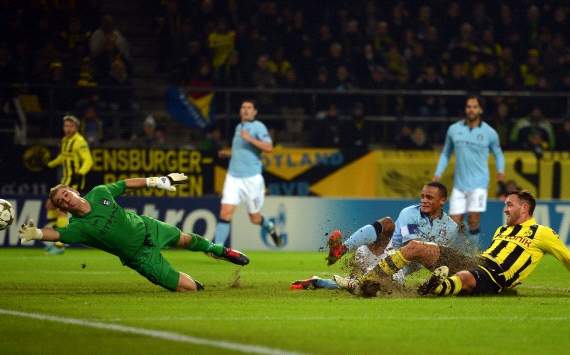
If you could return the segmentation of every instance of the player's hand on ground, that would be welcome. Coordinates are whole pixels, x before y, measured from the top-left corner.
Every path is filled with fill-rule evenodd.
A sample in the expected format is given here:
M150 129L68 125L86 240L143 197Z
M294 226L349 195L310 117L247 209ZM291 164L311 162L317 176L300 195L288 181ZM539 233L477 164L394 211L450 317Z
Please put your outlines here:
M185 174L181 173L171 173L166 176L158 177L153 177L147 178L147 187L155 187L159 189L170 191L176 191L176 187L173 185L181 184L185 182L188 178Z
M35 226L34 222L30 219L24 224L22 224L19 230L19 238L23 240L21 241L27 242L33 240L41 240L43 236L43 235L42 231Z

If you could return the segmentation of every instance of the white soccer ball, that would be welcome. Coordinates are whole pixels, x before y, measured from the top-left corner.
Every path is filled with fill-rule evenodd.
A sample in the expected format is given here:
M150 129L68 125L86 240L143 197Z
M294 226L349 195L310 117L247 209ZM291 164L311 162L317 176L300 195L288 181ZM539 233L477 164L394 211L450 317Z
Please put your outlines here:
M7 201L3 199L0 199L0 230L3 230L10 226L14 221L15 219L15 211L12 205Z

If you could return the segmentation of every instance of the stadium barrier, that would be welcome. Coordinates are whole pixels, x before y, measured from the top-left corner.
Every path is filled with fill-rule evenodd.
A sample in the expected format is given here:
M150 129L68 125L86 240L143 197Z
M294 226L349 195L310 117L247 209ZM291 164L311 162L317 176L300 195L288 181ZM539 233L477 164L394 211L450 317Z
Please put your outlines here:
M263 155L264 173L268 195L293 196L308 196L360 198L415 198L425 182L431 180L440 152L434 151L373 150L343 150L335 148L289 148L277 147L272 153ZM228 161L219 159L211 153L187 149L94 148L92 152L94 161L93 169L87 176L88 187L130 177L161 175L174 171L185 172L189 177L189 184L173 193L155 190L141 190L129 193L136 196L169 197L197 197L221 194ZM541 199L570 199L570 152L546 152L540 160L531 152L509 151L505 153L507 179L528 190ZM11 166L0 177L0 197L8 195L46 195L50 188L57 181L58 169L48 169L45 163L55 157L56 150L40 145L13 147L10 155L5 156L2 166ZM490 158L491 183L489 187L489 197L496 197L496 192L494 160ZM451 188L454 162L453 157L441 181Z
M401 209L418 201L411 199L342 199L302 197L267 196L263 211L264 215L276 223L285 240L282 250L289 251L317 251L325 246L327 232L337 228L348 234L361 226L372 222L383 216L390 216L395 219ZM146 197L119 197L120 204L141 214L148 215L178 226L184 231L202 234L209 239L213 238L220 202L219 198L184 198L174 197L169 199ZM4 196L16 208L17 218L11 227L0 232L0 247L12 247L20 245L17 234L19 225L30 218L39 221L38 225L45 225L44 197L29 195L13 197ZM237 210L232 223L231 242L234 247L245 250L270 250L275 248L270 239L259 227L251 224L243 206ZM538 222L553 228L565 243L570 243L570 201L561 201L539 200L534 214ZM483 235L480 246L487 246L495 229L504 223L502 210L504 204L499 201L489 201L488 210L482 216L481 228ZM41 242L27 244L26 246L42 246Z

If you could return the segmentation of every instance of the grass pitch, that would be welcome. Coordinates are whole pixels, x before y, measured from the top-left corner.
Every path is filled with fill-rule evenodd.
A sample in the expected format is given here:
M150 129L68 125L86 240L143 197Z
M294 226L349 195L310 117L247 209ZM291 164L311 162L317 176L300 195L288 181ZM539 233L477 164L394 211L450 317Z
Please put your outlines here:
M68 250L62 256L47 256L39 249L0 249L0 309L78 319L175 333L201 339L229 342L228 349L204 344L194 344L107 329L94 329L80 325L28 318L0 313L0 353L5 354L216 354L239 353L235 344L260 346L267 353L292 352L322 354L363 354L380 353L403 354L563 354L570 350L570 274L553 258L547 257L516 294L493 297L425 298L413 297L357 298L345 292L325 290L290 291L290 281L315 275L323 277L342 272L339 266L327 267L322 253L249 253L252 263L243 268L209 258L200 253L169 251L164 255L178 269L205 283L206 291L195 294L171 293L153 285L120 263L117 258L96 250Z

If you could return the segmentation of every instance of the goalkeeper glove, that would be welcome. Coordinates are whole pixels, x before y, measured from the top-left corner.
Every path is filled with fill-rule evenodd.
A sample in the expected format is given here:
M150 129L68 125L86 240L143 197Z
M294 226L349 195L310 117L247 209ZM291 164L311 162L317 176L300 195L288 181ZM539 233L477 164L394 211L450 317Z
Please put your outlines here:
M157 187L155 188L171 191L177 191L174 185L181 184L189 178L183 173L171 173L166 176L158 177L150 177L146 179L146 183L147 187Z
M19 230L19 238L24 242L26 242L34 240L41 240L43 237L43 233L40 229L36 228L34 223L31 219L25 224L21 225L21 226Z

